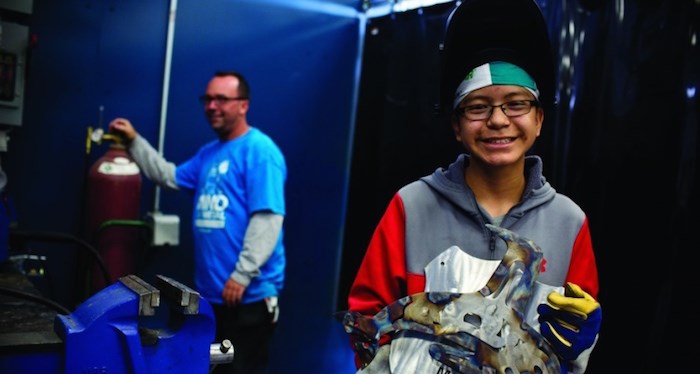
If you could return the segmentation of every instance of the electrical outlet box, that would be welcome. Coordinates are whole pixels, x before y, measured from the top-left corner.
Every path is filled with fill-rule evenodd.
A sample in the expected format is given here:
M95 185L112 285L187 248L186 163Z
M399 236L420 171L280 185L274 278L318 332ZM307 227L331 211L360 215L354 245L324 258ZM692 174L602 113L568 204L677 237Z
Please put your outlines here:
M177 215L165 214L157 212L152 212L148 214L147 221L151 227L152 233L151 245L154 246L166 246L164 245L174 246L179 244L179 228L180 220Z

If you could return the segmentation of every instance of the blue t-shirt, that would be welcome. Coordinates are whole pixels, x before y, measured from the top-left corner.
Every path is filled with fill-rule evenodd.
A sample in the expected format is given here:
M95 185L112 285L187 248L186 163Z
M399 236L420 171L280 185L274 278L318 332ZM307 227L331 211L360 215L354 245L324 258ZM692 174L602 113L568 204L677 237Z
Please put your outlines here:
M277 214L285 215L284 187L287 175L286 162L281 151L271 138L256 128L251 127L243 136L224 142L217 140L204 145L192 158L177 167L176 172L176 183L180 188L194 191L193 229L195 249L195 267L194 280L197 291L212 304L223 304L221 293L225 283L235 268L241 251L248 222L253 213L260 211L270 211ZM242 299L243 304L259 301L266 297L278 295L283 286L284 279L285 259L282 231L269 260L261 266L259 276L252 279Z

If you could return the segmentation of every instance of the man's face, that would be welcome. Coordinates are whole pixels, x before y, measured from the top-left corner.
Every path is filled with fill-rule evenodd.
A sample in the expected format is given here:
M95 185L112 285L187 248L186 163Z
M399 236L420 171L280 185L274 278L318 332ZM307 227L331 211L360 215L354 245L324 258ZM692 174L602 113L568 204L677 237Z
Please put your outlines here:
M230 76L223 77L215 77L211 79L207 87L204 97L204 106L206 118L210 124L212 129L216 132L220 139L229 139L235 137L245 130L246 122L246 116L249 106L249 100L239 97L238 90L239 81L236 77Z

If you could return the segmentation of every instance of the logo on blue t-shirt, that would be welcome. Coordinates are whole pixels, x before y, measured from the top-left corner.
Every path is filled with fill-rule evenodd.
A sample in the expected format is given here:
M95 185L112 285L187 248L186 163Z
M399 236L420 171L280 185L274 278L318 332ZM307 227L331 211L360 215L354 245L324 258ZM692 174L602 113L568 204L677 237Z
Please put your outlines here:
M217 229L225 227L225 211L229 203L229 198L218 188L221 175L227 174L229 167L229 161L225 160L216 165L214 165L208 173L204 188L198 198L195 214L195 226L200 228Z

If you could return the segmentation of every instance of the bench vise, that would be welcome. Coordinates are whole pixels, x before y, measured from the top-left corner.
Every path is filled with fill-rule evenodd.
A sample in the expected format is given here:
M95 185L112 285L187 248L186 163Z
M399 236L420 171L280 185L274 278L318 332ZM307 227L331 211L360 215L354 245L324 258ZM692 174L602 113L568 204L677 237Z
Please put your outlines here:
M210 304L195 291L168 277L157 275L155 287L134 275L128 275L102 290L84 302L69 315L57 314L54 323L54 330L64 342L65 373L184 373L209 373L211 366L232 361L234 351L227 339L219 344L213 343L215 335L215 318ZM169 308L160 308L162 299Z

